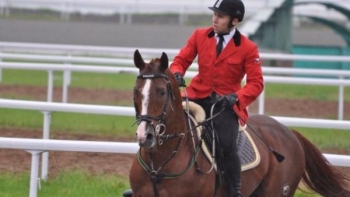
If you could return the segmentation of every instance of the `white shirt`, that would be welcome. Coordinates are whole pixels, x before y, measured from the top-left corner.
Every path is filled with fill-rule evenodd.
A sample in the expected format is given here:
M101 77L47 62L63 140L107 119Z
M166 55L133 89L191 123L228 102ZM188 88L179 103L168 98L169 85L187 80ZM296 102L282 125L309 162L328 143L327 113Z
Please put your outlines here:
M232 38L236 31L236 28L233 28L232 32L231 30L229 34L223 36L224 40L223 45L223 49L225 48L228 43ZM219 38L217 33L216 32L215 36L217 43L219 42Z

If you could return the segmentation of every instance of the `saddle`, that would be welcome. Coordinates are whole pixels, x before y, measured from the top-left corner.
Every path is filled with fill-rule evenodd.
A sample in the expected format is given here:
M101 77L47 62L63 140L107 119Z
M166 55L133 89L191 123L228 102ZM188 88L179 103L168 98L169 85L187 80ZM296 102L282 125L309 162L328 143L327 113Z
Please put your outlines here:
M239 124L239 133L237 139L237 147L241 162L241 167L242 171L246 171L255 167L260 163L261 157L259 152L253 140L249 134L246 129L246 125L242 126ZM189 111L190 115L189 116L191 120L196 128L197 135L200 136L202 143L202 149L207 158L209 162L213 163L215 170L216 168L216 162L212 155L213 150L212 149L211 142L202 138L203 132L207 132L202 126L198 126L198 123L205 121L205 113L203 108L197 104L193 102L188 102L188 104L184 101L182 104L185 111Z

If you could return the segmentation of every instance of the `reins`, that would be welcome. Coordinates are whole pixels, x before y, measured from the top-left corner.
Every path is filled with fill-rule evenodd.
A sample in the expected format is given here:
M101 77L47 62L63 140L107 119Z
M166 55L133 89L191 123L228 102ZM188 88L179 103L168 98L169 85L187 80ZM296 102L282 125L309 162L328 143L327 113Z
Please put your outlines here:
M159 173L160 171L175 155L176 154L179 147L180 141L184 138L180 138L177 144L176 148L163 164L156 170L155 170L153 165L153 161L151 158L151 162L150 166L146 164L146 163L142 158L141 153L142 152L138 151L137 156L138 160L143 168L150 174L153 181L157 181L161 178L168 179L177 178L181 176L187 172L192 167L195 162L196 157L197 157L201 147L201 142L199 143L198 144L194 152L192 157L187 166L185 169L178 173L171 174L165 173ZM150 157L153 158L151 153L150 152Z

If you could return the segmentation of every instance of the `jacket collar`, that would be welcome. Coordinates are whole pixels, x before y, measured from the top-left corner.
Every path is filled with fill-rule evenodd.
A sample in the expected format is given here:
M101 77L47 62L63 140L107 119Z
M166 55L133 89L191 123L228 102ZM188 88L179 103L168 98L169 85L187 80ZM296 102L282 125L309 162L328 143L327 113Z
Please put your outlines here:
M235 46L240 46L241 44L241 34L238 30L237 28L236 31L232 39L233 39L233 41L235 44ZM212 30L208 33L208 37L210 38L214 36L215 36L215 34L214 30Z

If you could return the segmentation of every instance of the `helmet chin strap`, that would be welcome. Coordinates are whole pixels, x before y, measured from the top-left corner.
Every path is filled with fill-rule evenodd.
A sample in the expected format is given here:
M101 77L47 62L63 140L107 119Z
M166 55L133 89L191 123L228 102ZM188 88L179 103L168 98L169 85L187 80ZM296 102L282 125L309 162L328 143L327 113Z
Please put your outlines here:
M233 26L234 28L234 25L232 23L234 19L232 16L228 24L228 28L226 32L222 33L219 33L219 35L228 35L230 32Z
M234 27L233 23L232 25L234 18L235 17L230 17L230 20L228 24L228 28L229 32L231 31L232 27Z

